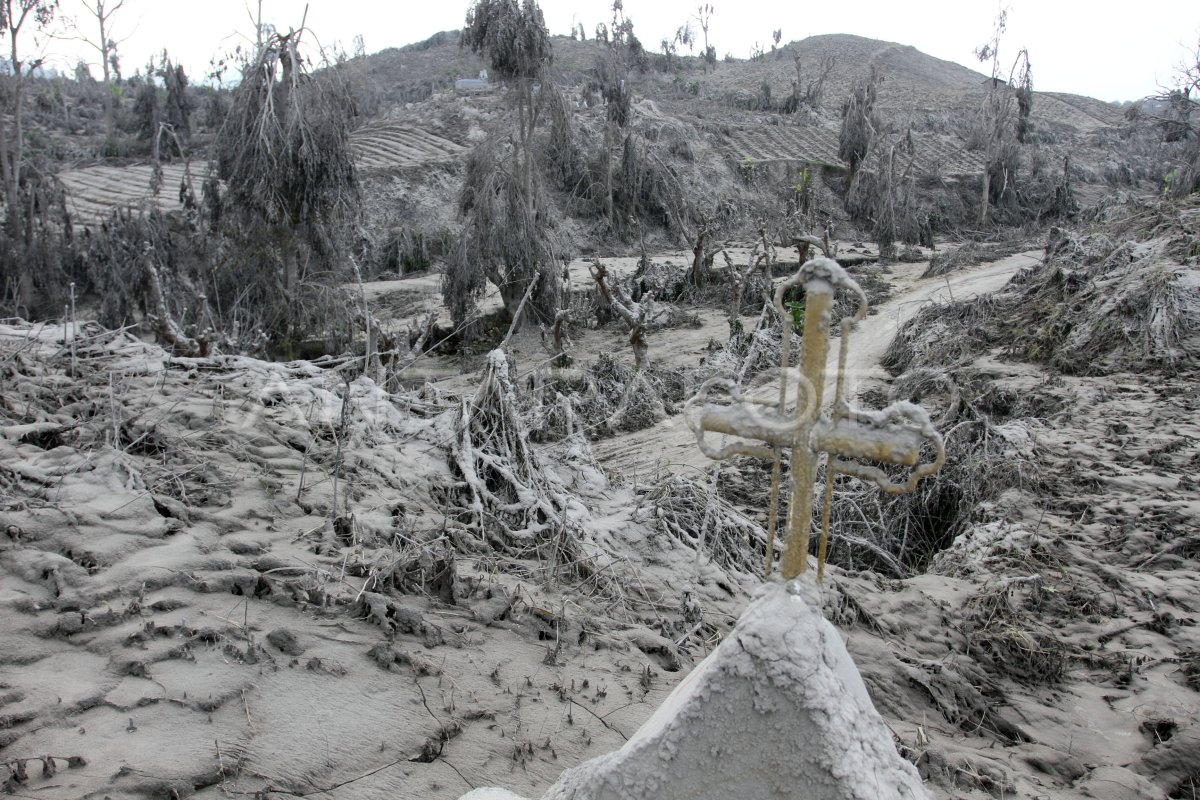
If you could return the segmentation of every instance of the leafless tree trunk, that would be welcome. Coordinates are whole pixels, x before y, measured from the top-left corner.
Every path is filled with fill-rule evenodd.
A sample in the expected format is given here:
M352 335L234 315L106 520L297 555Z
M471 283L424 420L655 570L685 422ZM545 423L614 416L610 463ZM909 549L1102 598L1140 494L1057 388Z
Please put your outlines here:
M109 138L113 135L115 126L115 111L112 87L112 71L119 42L113 39L112 30L112 18L124 5L127 0L83 0L83 5L95 20L99 36L98 40L94 40L81 32L77 24L70 23L77 33L73 38L86 44L98 52L101 62L103 78L106 134Z
M389 391L397 391L400 385L399 376L420 357L433 334L438 316L436 311L431 311L416 328L410 326L405 333L397 335L379 334L380 349L378 355L383 375L382 385ZM399 339L403 340L404 348L400 347Z
M710 3L699 5L697 12L693 17L699 24L702 30L704 41L704 51L702 56L703 60L705 73L707 73L709 66L715 66L715 58L711 54L708 36L713 7Z
M650 306L653 300L653 292L647 293L640 302L634 302L620 284L609 285L606 267L597 260L588 268L597 285L606 304L618 314L630 329L629 341L634 354L635 365L639 370L649 365L648 345L646 338Z
M615 228L613 194L612 151L614 144L614 129L615 123L610 120L605 123L604 145L605 149L605 196L604 213L610 230Z
M992 39L974 51L977 59L982 62L991 61L991 76L983 110L983 124L986 136L984 173L981 183L981 203L978 223L981 227L987 223L990 199L991 181L990 171L992 163L996 158L1001 146L1003 112L1007 104L1007 96L999 90L1000 79L999 64L999 43L1006 28L1007 9L1002 9L995 18Z
M698 288L707 285L709 278L709 272L714 256L724 248L722 246L714 249L709 245L714 233L714 226L711 220L706 216L702 216L696 233L691 237L694 241L693 250L693 262L688 276L691 283Z

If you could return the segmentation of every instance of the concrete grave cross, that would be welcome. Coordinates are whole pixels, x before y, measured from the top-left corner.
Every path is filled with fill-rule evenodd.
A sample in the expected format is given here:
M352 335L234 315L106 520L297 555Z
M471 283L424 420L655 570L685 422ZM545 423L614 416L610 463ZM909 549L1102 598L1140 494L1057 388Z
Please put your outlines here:
M838 263L829 257L816 257L804 263L796 274L782 282L775 291L774 304L784 329L777 401L746 398L732 381L714 378L704 384L688 406L704 405L699 414L687 413L701 450L712 459L726 459L740 454L773 460L765 575L771 577L783 450L791 450L791 498L787 519L787 539L780 570L787 580L807 570L815 482L821 454L828 455L818 559L818 580L823 580L835 474L845 474L871 481L888 493L901 494L913 491L921 478L937 473L944 461L944 447L925 410L909 402L899 402L875 412L852 408L845 399L845 369L852 322L865 318L867 306L866 294ZM822 409L834 292L839 289L853 293L860 300L857 313L840 320L841 337L835 395L830 414ZM790 315L782 302L786 292L799 284L805 287L804 324L800 373L790 371ZM913 467L906 482L896 483L879 467L862 461ZM722 405L707 403L710 392L724 388L732 402ZM798 394L795 410L788 413L787 384L794 377ZM934 454L932 461L919 464L921 451L927 443ZM708 438L713 433L731 437L717 447Z

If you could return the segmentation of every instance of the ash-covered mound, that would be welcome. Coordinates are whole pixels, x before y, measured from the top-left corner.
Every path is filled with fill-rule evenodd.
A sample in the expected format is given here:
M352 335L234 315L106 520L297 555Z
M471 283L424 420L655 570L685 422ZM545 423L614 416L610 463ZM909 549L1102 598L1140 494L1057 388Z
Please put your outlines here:
M1017 274L1002 293L924 310L904 327L882 362L895 375L911 368L944 366L995 349L1000 356L1044 364L1068 375L1105 375L1120 371L1193 370L1200 361L1200 200L1142 205L1121 198L1093 211L1093 223L1083 231L1051 228L1042 264Z
M1195 749L1200 730L1195 701L1197 580L1197 429L1198 277L1200 202L1140 204L1116 198L1092 212L1084 231L1053 230L1042 263L1019 274L996 295L927 308L899 332L883 363L896 376L889 398L916 400L936 410L946 449L946 469L923 483L909 507L890 506L864 533L894 557L893 542L931 544L920 574L872 596L874 585L846 571L830 574L842 598L826 607L849 630L850 648L879 709L889 718L922 721L901 743L939 797L980 796L1127 797L1191 797L1197 784Z

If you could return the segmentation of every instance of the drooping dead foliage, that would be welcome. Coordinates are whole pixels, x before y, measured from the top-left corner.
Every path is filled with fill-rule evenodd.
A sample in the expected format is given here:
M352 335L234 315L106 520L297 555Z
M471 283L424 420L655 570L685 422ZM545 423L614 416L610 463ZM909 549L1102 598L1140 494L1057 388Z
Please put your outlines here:
M459 44L483 56L499 79L510 85L515 106L514 125L516 131L520 161L518 169L525 187L525 195L532 200L533 188L530 184L534 172L532 140L540 114L540 104L535 96L535 84L548 81L547 69L552 59L552 47L541 10L535 0L478 0L468 13Z
M1200 191L1200 40L1173 77L1172 86L1152 98L1153 103L1141 102L1130 108L1127 115L1136 130L1143 122L1156 131L1156 137L1161 143L1160 152L1163 192L1166 196L1179 199Z
M54 169L45 159L37 158L33 169L26 163L26 171L14 192L21 209L16 213L10 213L11 207L5 209L7 221L0 229L0 307L17 316L51 316L61 312L70 281L84 278L74 255L75 238L63 191L54 174Z
M677 170L666 153L683 134L676 126L664 126L655 135L660 138L653 142L636 132L628 134L621 145L621 159L612 189L614 219L624 221L616 223L616 229L628 235L652 224L674 234L682 232L692 212L687 190Z
M632 120L632 92L629 80L628 48L625 40L623 26L619 24L620 6L615 5L612 38L607 40L605 50L598 60L588 89L598 94L604 102L606 112L603 143L600 161L602 176L604 217L610 229L615 229L622 218L616 213L613 153L621 140L623 131ZM625 142L626 152L632 143L627 136Z
M491 69L499 79L509 81L525 81L534 79L540 75L552 58L552 48L541 10L534 0L478 0L468 12L459 44L485 56Z
M1031 66L1027 49L1023 48L1019 53L1010 78L1010 84L1015 85L1018 110L1016 136L1019 143L1025 143L1031 127L1030 118L1033 106L1033 86Z
M974 52L979 62L990 63L990 80L976 123L975 135L980 139L984 152L984 172L981 190L978 225L988 224L990 208L1010 204L1017 198L1017 169L1020 163L1018 146L1029 130L1028 116L1032 109L1032 79L1027 50L1020 52L1007 82L1003 76L1000 64L1000 44L1007 25L1007 9L1001 9L995 18L991 39ZM1014 123L1014 93L1017 119ZM1017 87L1015 93L1011 87L1014 82Z
M38 283L53 275L54 271L39 273L39 267L53 266L54 254L59 249L53 229L41 224L38 200L54 188L46 178L49 170L32 169L25 126L25 96L28 81L42 62L41 58L28 52L37 50L34 39L50 25L58 8L57 0L6 0L0 7L0 41L4 41L4 66L0 70L0 178L4 199L4 229L0 236L0 304L11 305L16 312L32 315L38 309Z
M897 242L907 245L932 244L932 232L929 211L919 206L915 184L915 149L910 131L904 138L877 134L872 141L869 157L852 176L846 199L846 207L856 225L872 232L879 246L881 260L895 259L897 255Z
M539 97L549 124L544 147L545 170L550 182L573 198L586 196L589 189L590 178L586 156L582 149L574 117L574 107L564 92L558 90L556 85L549 83L543 87Z
M349 274L341 255L358 214L356 173L349 149L349 126L354 113L350 94L336 69L309 73L297 46L303 31L273 34L243 69L242 82L234 93L230 110L213 146L218 175L227 187L218 216L233 245L223 264L265 310L265 326L277 354L294 357L302 341L317 330L318 305L331 299L320 290L340 284Z
M529 304L534 320L552 325L558 307L560 286L557 274L562 255L568 251L559 234L538 174L532 174L528 183L523 179L515 147L497 137L481 143L469 156L459 206L464 221L462 233L448 260L442 286L442 293L456 326L464 323L473 313L489 282L497 288L510 318L531 282L539 275L536 291Z
M236 261L230 254L231 242L190 215L166 214L153 207L134 212L116 211L98 225L83 230L76 243L84 271L79 288L100 298L98 321L114 329L143 322L147 332L154 334L165 345L179 354L279 352L270 333L281 299L265 305L260 301L269 277L242 274L250 266ZM317 279L294 299L297 313L305 314L310 333L303 353L312 357L343 347L356 317L361 324L361 310L351 307L340 285Z
M552 324L558 307L560 286L554 273L566 248L556 234L551 207L544 193L534 139L544 105L551 107L553 163L563 179L573 168L573 140L566 108L557 97L548 70L553 52L541 10L534 0L480 0L469 10L460 44L483 56L499 78L509 85L513 108L510 121L514 135L495 134L472 151L458 205L465 222L458 246L451 254L443 284L443 297L457 326L469 319L489 280L500 292L507 315L511 320L528 287L537 280L537 290L528 307L537 321Z
M860 163L867 157L872 139L879 126L874 107L881 78L875 66L871 65L866 73L858 78L842 108L842 120L839 135L839 156L849 167L851 175L856 172Z
M1000 347L1006 354L1050 366L1069 374L1096 375L1115 371L1194 368L1200 359L1200 282L1196 276L1195 260L1200 251L1200 209L1194 200L1179 208L1161 203L1123 211L1117 222L1097 224L1083 234L1059 228L1051 229L1043 262L1016 275L1003 293L922 311L900 331L883 360L884 366L898 372L913 366L934 366L925 331L941 329L941 339L965 354Z

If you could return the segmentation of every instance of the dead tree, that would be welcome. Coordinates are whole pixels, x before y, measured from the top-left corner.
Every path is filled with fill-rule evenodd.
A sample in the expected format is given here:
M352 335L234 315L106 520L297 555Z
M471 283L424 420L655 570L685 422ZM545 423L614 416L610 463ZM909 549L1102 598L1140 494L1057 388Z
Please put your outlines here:
M1172 80L1173 86L1148 99L1154 103L1139 102L1126 112L1127 119L1134 123L1141 121L1151 124L1161 135L1165 162L1162 167L1165 174L1162 189L1165 196L1180 199L1200 190L1200 39L1190 55L1178 68Z
M522 178L517 150L506 141L494 136L477 146L468 157L459 203L463 231L447 262L442 285L442 295L456 326L461 326L476 314L478 303L490 282L499 291L507 318L515 319L517 308L528 287L537 279L538 290L531 307L537 320L551 319L559 303L559 283L553 274L565 248L565 241L547 213L549 205L539 174L534 173L528 185L535 194L532 198L525 196L527 185Z
M530 445L528 430L511 373L511 364L502 348L490 351L475 396L461 399L453 436L446 444L459 476L451 493L452 501L463 513L458 518L479 540L479 546L523 558L539 557L557 563L578 563L583 555L577 526L571 522L569 513L573 499L551 470L545 469L535 448Z
M793 242L798 252L798 263L802 265L809 259L809 254L814 247L820 250L822 254L829 258L836 258L836 248L831 245L828 230L822 239L810 234L805 234L794 238Z
M716 255L724 250L723 246L713 246L712 241L716 233L716 226L712 219L706 215L701 215L697 231L687 238L693 242L693 262L688 274L688 281L698 289L708 284L713 261Z
M83 0L83 4L98 29L98 34L95 38L85 33L76 20L68 20L68 28L75 33L70 38L82 42L95 50L100 60L103 76L106 135L111 138L114 132L116 112L114 101L113 83L114 73L117 81L121 80L117 48L126 38L115 39L113 33L113 18L125 4L126 0Z
M1018 110L1017 128L1016 132L1018 143L1025 144L1030 128L1030 120L1033 104L1033 86L1031 68L1027 49L1022 48L1019 53L1010 76L1010 84L1016 86Z
M531 309L539 319L551 319L558 304L558 282L551 278L562 242L551 221L550 203L544 192L534 136L545 104L554 110L552 77L548 70L552 57L552 46L540 7L532 0L478 0L469 11L459 44L484 58L492 74L509 87L511 128L482 142L470 155L458 203L464 229L449 259L442 287L443 298L457 327L472 317L489 281L500 291L506 315L514 320L517 306L533 281L540 279L538 294L532 298ZM560 117L555 139L563 145L569 125Z
M393 334L383 334L379 336L380 349L378 356L383 375L383 384L388 391L396 391L399 387L399 376L420 357L433 334L438 317L437 310L429 312L423 320L415 326L410 324L404 332ZM377 330L376 323L371 327Z
M731 339L742 333L742 326L739 318L745 292L756 272L761 268L762 272L763 303L770 307L773 302L772 284L774 267L777 262L777 251L768 238L766 224L759 222L758 239L751 250L744 267L736 267L727 252L722 251L728 270L733 293L733 300L728 315Z
M726 263L733 292L733 299L728 312L728 320L731 340L742 334L743 328L740 318L743 295L753 273L764 260L760 252L760 246L757 242L752 249L745 266L741 268L735 266L727 252L722 253Z
M536 85L548 79L546 71L552 57L552 47L542 13L536 2L526 0L520 7L515 1L479 0L468 12L459 44L486 59L492 73L512 88L513 101L516 107L515 124L516 139L521 159L518 170L524 187L523 198L532 206L534 194L531 185L533 171L532 140L538 121L540 106L536 101Z
M796 76L792 84L792 94L785 106L785 110L791 113L798 113L803 109L813 112L819 110L824 93L825 85L836 64L836 58L831 55L822 60L815 77L804 83L801 55L797 52L793 54Z
M603 160L604 180L604 216L610 230L616 230L619 219L615 208L614 161L613 156L633 118L632 92L630 82L630 67L635 58L635 44L637 40L633 33L632 21L625 19L621 2L613 4L613 18L604 53L597 60L588 88L601 96L605 104L606 117ZM627 151L630 143L628 137L624 137Z
M875 112L875 105L880 77L876 67L872 64L865 75L857 80L842 109L842 120L839 136L839 156L849 167L850 179L852 183L861 162L867 157L874 134L879 127Z
M991 64L991 75L981 111L980 127L985 147L985 162L981 188L980 212L977 223L982 226L987 224L990 206L1002 200L1010 191L1016 168L1017 151L1009 128L1014 128L1018 141L1022 141L1028 126L1028 117L1032 108L1032 81L1027 52L1021 51L1009 80L1018 80L1017 101L1018 120L1014 126L1009 125L1013 112L1010 86L1001 76L999 57L999 43L1006 30L1007 10L1001 10L995 19L992 38L973 52L980 62ZM1016 77L1023 61L1023 68Z
M651 306L653 302L653 291L643 296L640 302L634 302L621 284L615 283L610 286L606 267L598 260L594 260L589 267L590 274L597 285L605 304L617 313L630 329L629 341L634 354L636 368L640 370L649 365L648 345L646 339L646 334L651 318Z
M699 6L696 14L691 18L697 21L702 31L704 42L704 49L701 57L703 62L705 74L711 68L715 70L717 60L715 47L710 45L708 36L713 8L712 3L706 3Z
M755 266L763 266L764 276L768 284L773 276L773 270L777 260L777 253L775 248L768 238L766 222L760 221L758 231L759 238L755 248L760 251L755 260Z
M303 29L271 34L243 70L243 79L233 97L232 107L214 141L216 171L228 189L220 199L222 225L237 246L232 266L238 272L225 278L233 291L246 291L266 309L265 325L277 354L295 358L300 344L330 309L320 290L340 284L347 272L342 254L361 209L356 172L348 144L354 102L339 71L330 69L309 73L298 48Z
M846 200L847 209L858 226L871 231L879 245L880 258L885 260L896 257L896 241L915 245L921 240L920 221L913 190L914 179L915 153L910 137L897 138L886 135L876 136L872 144L868 160L863 163L851 184Z
M544 325L540 326L541 341L544 349L551 355L554 366L562 368L570 365L572 359L569 353L569 349L573 344L567 331L567 326L570 316L569 309L560 309L556 312L554 321L549 329Z
M563 257L562 262L562 285L559 297L565 299L565 303L560 299L560 305L555 311L554 318L549 330L545 324L539 325L543 349L550 355L555 366L561 368L567 367L573 362L568 350L574 345L569 336L568 327L571 319L573 299L569 259Z

